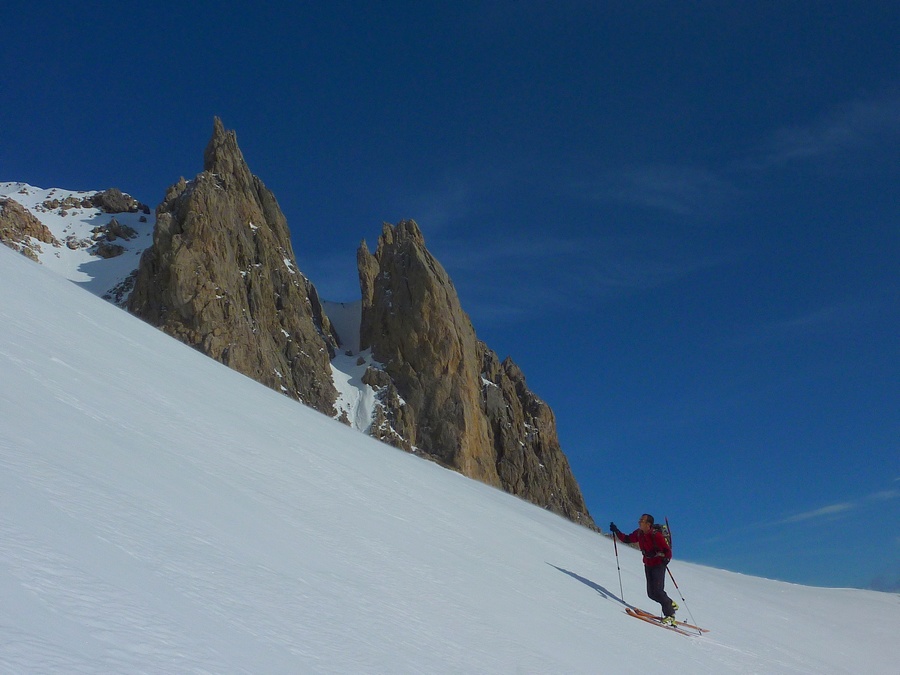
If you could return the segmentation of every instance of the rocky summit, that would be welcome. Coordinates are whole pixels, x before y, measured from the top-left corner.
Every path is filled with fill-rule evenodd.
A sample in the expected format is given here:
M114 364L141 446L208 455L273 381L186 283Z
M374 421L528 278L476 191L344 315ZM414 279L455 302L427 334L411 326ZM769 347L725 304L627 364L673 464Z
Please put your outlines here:
M412 220L383 225L374 254L363 241L356 254L362 300L353 304L321 303L315 287L297 268L287 223L274 195L250 171L235 137L217 117L203 157L203 171L188 182L183 178L169 188L157 210L151 236L150 209L115 188L95 193L36 188L20 183L0 183L0 239L30 257L62 269L75 280L187 344L251 378L392 445L417 454L583 524L593 526L578 485L559 444L553 411L529 389L522 371L510 358L502 360L479 339L446 271L428 250L418 224Z
M273 194L250 171L237 144L235 132L226 130L216 117L213 133L204 153L204 171L188 182L183 179L169 189L162 204L157 209L153 245L144 252L128 307L135 314L173 336L242 373L324 413L334 415L335 390L329 365L337 342L313 284L297 269L286 220Z
M418 225L410 219L393 226L385 224L374 255L363 241L357 254L362 300L360 348L370 348L381 368L370 368L364 380L378 391L380 404L372 434L394 445L426 454L470 477L498 487L585 525L592 525L584 500L559 444L552 410L528 389L522 371L508 358L503 361L478 338L446 271L428 251Z

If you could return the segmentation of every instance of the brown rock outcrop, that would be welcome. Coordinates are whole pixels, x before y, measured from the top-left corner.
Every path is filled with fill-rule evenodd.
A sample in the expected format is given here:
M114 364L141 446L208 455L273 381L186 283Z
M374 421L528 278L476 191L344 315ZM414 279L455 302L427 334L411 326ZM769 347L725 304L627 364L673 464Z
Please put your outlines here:
M500 362L496 353L490 350L482 342L483 368L482 409L489 423L492 450L501 484L504 490L547 508L572 520L589 526L593 524L577 482L559 443L554 415L550 407L528 388L522 370L508 357Z
M0 242L22 253L33 260L37 260L37 253L40 252L39 245L35 241L52 245L57 247L61 246L60 242L55 238L46 226L24 207L14 200L6 197L0 197Z
M357 255L362 298L361 349L372 348L373 357L383 365L383 373L370 369L365 380L378 391L381 404L371 433L394 445L426 454L470 477L494 485L573 520L592 526L586 505L558 441L552 410L528 389L520 369L509 359L502 361L479 340L469 319L462 309L452 281L438 261L427 250L420 229L414 221L403 221L395 227L385 224L374 256L363 241Z
M313 284L297 269L285 218L273 194L249 170L232 131L227 131L216 117L212 137L204 153L204 171L189 183L183 179L169 189L163 203L158 207L153 245L143 254L128 309L173 336L246 375L333 417L336 394L329 365L336 343Z
M467 316L463 313L454 288L445 271L426 249L420 230L414 221L403 221L395 228L385 225L374 257L362 246L358 254L362 295L361 349L372 347L375 358L382 362L412 414L403 432L409 443L469 476L496 486L500 485L495 466L481 451L488 445L488 426L480 410L480 363L475 333Z
M105 212L110 214L127 212L134 213L141 211L145 213L149 213L149 208L129 195L121 192L118 188L109 188L92 196L88 201L95 207Z

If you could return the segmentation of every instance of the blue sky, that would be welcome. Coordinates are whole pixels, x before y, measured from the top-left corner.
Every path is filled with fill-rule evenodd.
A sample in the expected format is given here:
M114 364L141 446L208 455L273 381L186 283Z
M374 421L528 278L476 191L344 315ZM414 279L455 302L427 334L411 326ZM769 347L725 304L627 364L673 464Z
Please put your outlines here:
M596 520L626 528L644 511L671 518L677 556L745 572L810 584L898 587L900 501L900 88L900 5L892 2L381 2L216 3L38 2L4 15L2 106L0 110L0 179L84 190L116 186L155 206L178 177L199 173L214 114L234 131L251 169L275 193L289 221L299 265L329 300L356 299L355 249L363 238L373 247L384 221L416 218L431 250L448 270L482 340L521 366L532 389L555 409L561 442Z

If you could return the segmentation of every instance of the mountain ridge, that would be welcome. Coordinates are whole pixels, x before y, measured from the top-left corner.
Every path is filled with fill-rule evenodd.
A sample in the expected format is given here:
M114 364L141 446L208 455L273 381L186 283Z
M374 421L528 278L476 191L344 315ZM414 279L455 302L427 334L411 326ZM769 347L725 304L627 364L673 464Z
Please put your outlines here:
M215 117L211 137L203 153L204 170L188 182L183 177L168 189L152 223L152 243L130 248L141 262L105 294L149 323L245 375L396 447L424 456L475 479L500 488L589 527L595 526L558 440L552 409L531 392L520 369L508 358L503 361L478 339L445 270L428 250L417 222L385 223L374 256L361 244L357 256L362 301L355 335L344 335L342 344L313 283L297 268L287 222L275 197L249 169L234 134ZM397 313L392 302L406 291L403 310ZM355 324L342 321L345 334ZM388 279L407 281L394 286Z

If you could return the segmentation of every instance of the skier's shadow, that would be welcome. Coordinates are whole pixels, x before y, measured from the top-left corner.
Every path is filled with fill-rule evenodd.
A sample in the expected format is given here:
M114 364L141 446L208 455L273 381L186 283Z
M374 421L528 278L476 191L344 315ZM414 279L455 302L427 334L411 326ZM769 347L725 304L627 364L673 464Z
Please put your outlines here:
M592 581L566 569L559 567L548 562L547 564L559 571L573 578L598 592L604 599L609 599L619 603L626 607L633 607L621 598L602 586Z

